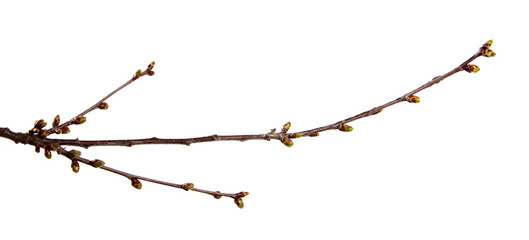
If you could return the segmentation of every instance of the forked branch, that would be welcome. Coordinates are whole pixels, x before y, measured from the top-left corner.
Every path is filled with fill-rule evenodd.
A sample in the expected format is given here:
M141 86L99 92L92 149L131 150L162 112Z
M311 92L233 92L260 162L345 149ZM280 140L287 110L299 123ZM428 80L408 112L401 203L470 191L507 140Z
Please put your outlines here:
M242 198L248 195L248 192L230 193L224 193L217 191L212 191L195 188L193 183L176 184L149 178L125 172L106 166L104 162L98 159L91 160L81 157L81 152L74 150L66 150L62 146L74 146L87 148L94 146L127 146L151 144L178 144L189 145L195 143L217 141L278 140L288 147L292 147L294 138L318 136L320 132L331 130L337 130L349 132L354 129L346 123L380 113L384 109L400 102L420 103L420 98L415 94L434 85L460 71L479 72L479 67L470 63L480 56L492 57L496 55L490 48L492 39L483 45L475 54L452 70L442 75L436 77L419 87L391 101L340 121L312 129L292 133L288 133L291 126L290 122L285 123L279 132L272 128L269 133L246 135L213 135L201 137L173 139L163 139L157 138L110 140L96 140L62 139L47 138L52 134L65 134L70 132L69 126L75 124L83 124L86 120L86 115L96 109L107 109L108 105L105 101L119 91L136 80L146 75L153 76L154 61L144 71L138 70L130 80L97 102L92 106L71 119L61 124L59 114L54 118L51 129L43 129L48 124L42 119L35 122L34 127L26 133L13 132L6 128L0 128L0 136L10 139L17 143L34 145L37 152L42 148L46 157L51 159L51 152L55 151L71 160L71 167L74 172L79 172L79 162L120 175L129 179L135 188L141 189L142 185L140 180L182 189L188 191L194 191L210 195L218 199L223 196L232 198L239 208L243 208Z

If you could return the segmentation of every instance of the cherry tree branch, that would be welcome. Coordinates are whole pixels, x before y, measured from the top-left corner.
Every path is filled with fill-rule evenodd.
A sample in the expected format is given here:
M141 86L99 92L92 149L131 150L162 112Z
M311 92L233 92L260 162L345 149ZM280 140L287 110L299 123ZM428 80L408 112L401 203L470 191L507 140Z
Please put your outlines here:
M356 115L331 124L307 130L292 133L288 133L292 123L287 122L278 133L275 129L271 129L269 133L248 135L213 135L201 137L174 139L147 138L142 139L107 140L54 139L48 138L48 134L65 134L70 132L68 126L75 124L83 124L86 120L85 115L96 109L107 109L108 105L105 101L116 93L144 75L153 76L154 61L144 71L138 70L131 79L84 111L64 123L60 124L59 114L54 118L51 129L43 129L48 124L42 119L35 122L34 126L26 133L13 132L7 128L0 128L0 136L12 140L16 143L28 144L35 146L35 151L39 152L43 148L45 157L50 158L52 150L71 160L71 166L74 173L79 171L79 162L120 175L130 180L132 186L138 189L142 188L141 180L190 191L194 191L210 195L217 199L223 196L232 198L240 209L244 206L242 198L248 195L248 192L230 193L224 193L217 191L212 191L195 188L193 183L177 184L149 178L126 172L106 166L102 160L97 159L91 160L81 157L81 152L74 150L67 150L62 146L74 146L87 148L93 146L127 146L151 144L180 144L189 145L194 143L220 141L277 140L289 147L293 146L293 138L318 136L320 132L331 130L338 130L350 133L354 128L345 124L359 119L380 113L384 109L398 103L406 101L412 103L420 103L420 98L415 94L438 83L456 73L461 71L478 72L480 67L469 63L481 56L491 57L496 55L490 48L492 39L483 45L475 54L452 70L442 75L436 77L419 87L391 101Z

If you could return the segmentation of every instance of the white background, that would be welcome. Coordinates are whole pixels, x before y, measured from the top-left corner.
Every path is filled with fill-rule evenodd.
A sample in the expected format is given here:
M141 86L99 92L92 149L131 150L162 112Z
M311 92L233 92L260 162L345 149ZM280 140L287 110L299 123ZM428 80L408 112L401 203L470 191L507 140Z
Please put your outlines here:
M100 239L111 238L144 239L317 239L527 239L529 235L529 167L527 150L527 56L529 52L526 9L517 1L279 1L90 1L82 4L71 1L1 1L0 14L1 126L24 133L40 118L50 121L57 113L65 120L77 115L155 59L155 76L143 78L108 100L109 110L91 112L82 126L73 126L66 138L113 139L156 137L170 138L196 137L214 134L262 134L291 120L295 132L332 123L389 101L458 66L491 38L496 58L478 58L474 63L481 67L479 74L460 73L420 93L420 104L399 103L374 116L350 123L355 129L351 134L337 131L324 132L317 138L296 139L291 149L275 141L217 142L189 146L172 145L80 149L86 158L104 160L109 166L141 175L178 183L191 182L200 188L230 192L248 191L244 209L238 209L232 201L144 182L142 190L133 189L128 179L83 165L77 175L70 170L70 160L55 155L50 161L27 145L16 145L10 140L0 138L0 239Z

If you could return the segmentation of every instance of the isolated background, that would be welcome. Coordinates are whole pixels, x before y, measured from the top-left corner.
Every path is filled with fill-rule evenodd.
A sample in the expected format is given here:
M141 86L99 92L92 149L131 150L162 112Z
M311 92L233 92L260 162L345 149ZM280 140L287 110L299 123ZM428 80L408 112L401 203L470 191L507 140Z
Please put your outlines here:
M421 93L421 104L402 103L385 110L379 115L353 122L353 133L325 132L317 138L297 139L291 149L275 141L219 142L182 146L95 147L82 151L84 157L104 159L108 166L150 177L178 183L193 182L199 188L229 192L250 191L242 211L229 199L216 200L209 196L143 182L143 190L133 189L126 178L82 165L79 174L72 173L68 159L55 156L49 160L29 147L0 138L0 239L92 239L99 238L156 239L303 239L308 237L322 239L528 239L529 216L527 128L527 14L520 1L281 1L92 1L80 4L69 1L2 1L0 13L1 126L17 131L27 131L38 118L50 121L58 113L64 120L77 115L155 59L155 76L142 78L109 100L109 110L90 112L84 125L72 127L67 138L98 139L195 137L213 134L262 134L291 120L293 132L326 125L387 102L454 68L477 51L484 42L494 38L495 59L480 58L474 63L482 68L478 74L460 73Z

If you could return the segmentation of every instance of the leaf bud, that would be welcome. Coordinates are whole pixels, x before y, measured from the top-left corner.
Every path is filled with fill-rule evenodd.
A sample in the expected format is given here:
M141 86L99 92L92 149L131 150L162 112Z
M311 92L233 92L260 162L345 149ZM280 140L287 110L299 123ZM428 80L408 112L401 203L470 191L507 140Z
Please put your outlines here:
M465 66L464 67L463 69L468 72L471 73L471 72L476 73L481 69L476 65L470 64Z
M420 102L420 98L418 96L412 95L408 97L408 102L413 103L418 103Z
M493 41L492 39L488 41L483 45L484 48L488 48L492 45Z
M235 198L234 201L237 206L242 209L244 206L243 200L240 198Z
M188 191L194 188L194 184L192 183L187 183L183 184L183 189L186 191Z
M290 135L294 138L301 138L303 135L303 133L294 133L296 134L292 134Z
M51 156L51 151L47 149L46 148L44 154L46 158L51 159L52 155Z
M62 134L66 134L70 133L70 130L68 126L66 126L62 128L61 131Z
M243 197L250 195L249 194L249 192L239 192L237 195L242 198Z
M312 137L316 137L319 136L319 132L315 132L317 133L313 133L308 136Z
M214 195L213 197L216 199L219 199L223 196L219 195ZM216 191L216 193L220 193L220 191Z
M483 52L483 56L489 57L493 57L497 54L495 52L487 48L487 50L486 48Z
M37 120L34 125L35 128L40 129L44 128L47 124L43 119L39 119L41 120Z
M43 130L39 131L38 135L43 138L45 138L49 135L48 134L46 130Z
M139 189L143 188L142 187L142 185L140 181L136 178L131 178L131 185L136 188Z
M82 116L79 116L75 117L75 118L73 123L76 124L84 124L82 123L86 122L86 117Z
M137 78L141 76L142 71L139 69L135 72L135 77Z
M81 153L80 151L74 150L70 150L68 153L69 156L72 157L80 157Z
M62 129L57 129L56 128L55 133L60 134L62 133Z
M78 161L73 160L71 166L72 170L74 173L78 173L80 168Z
M97 159L95 159L95 160L91 162L93 167L97 168L101 167L105 165L105 162L101 160Z
M56 115L53 121L52 125L54 128L58 126L60 122L60 116L58 115Z
M282 130L283 133L285 133L289 130L291 126L291 122L287 122L287 123L283 125Z
M40 153L40 147L35 147L35 151L36 153Z
M50 150L51 151L57 151L57 147L56 146L52 144L48 144L46 147L46 149Z
M284 145L288 147L292 147L294 143L287 137L283 137L281 140L281 141Z
M99 109L104 110L108 109L109 105L105 102L102 102L98 107Z
M148 66L147 68L150 70L152 70L155 64L155 61L152 61Z
M354 128L350 126L345 124L343 124L339 126L338 130L346 132L351 132L353 129Z

